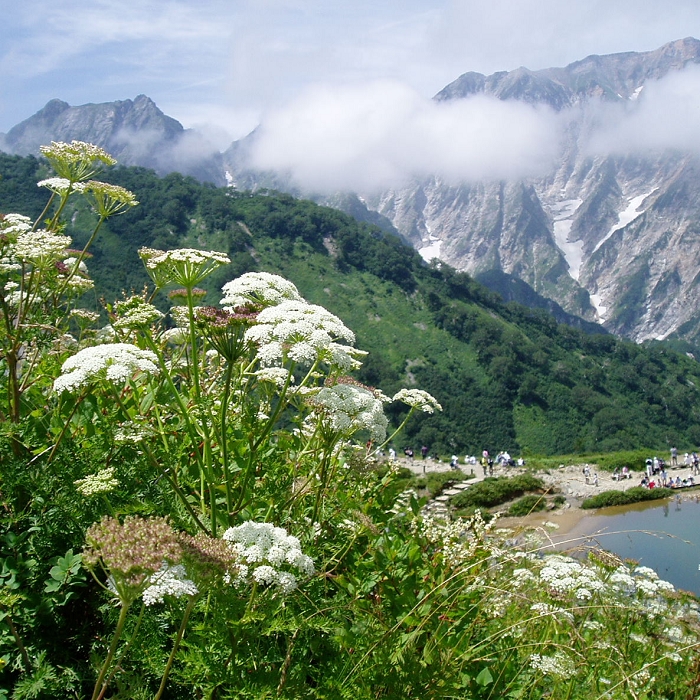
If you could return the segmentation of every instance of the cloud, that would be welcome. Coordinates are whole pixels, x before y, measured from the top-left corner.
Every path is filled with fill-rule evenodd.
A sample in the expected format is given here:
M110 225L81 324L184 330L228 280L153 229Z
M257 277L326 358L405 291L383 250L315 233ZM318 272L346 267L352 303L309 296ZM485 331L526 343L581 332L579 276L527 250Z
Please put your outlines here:
M690 65L682 71L672 73L660 80L647 83L636 99L622 104L599 104L594 107L593 113L595 126L588 145L591 154L650 155L654 152L673 150L700 153L700 65Z
M547 172L559 150L562 121L552 110L481 96L448 102L433 102L398 82L377 81L365 86L317 86L310 88L286 106L268 115L252 140L250 166L287 172L303 188L321 192L349 189L365 192L404 185L410 179L434 175L452 184L472 180L517 178Z

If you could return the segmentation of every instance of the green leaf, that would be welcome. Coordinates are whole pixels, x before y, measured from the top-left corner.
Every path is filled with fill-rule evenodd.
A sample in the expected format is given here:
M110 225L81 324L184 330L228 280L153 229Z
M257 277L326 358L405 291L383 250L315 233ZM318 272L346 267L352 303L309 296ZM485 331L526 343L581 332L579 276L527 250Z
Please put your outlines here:
M487 666L478 674L475 680L478 685L485 687L493 682L493 678Z

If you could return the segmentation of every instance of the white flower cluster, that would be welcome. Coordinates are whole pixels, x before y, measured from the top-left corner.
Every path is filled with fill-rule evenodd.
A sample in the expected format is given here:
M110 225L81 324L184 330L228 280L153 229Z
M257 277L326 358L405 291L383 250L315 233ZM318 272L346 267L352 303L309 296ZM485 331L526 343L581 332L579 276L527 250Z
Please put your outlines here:
M117 317L113 322L114 329L134 329L146 327L162 319L164 315L154 306L148 303L141 296L135 296L115 303L115 312Z
M573 661L563 652L557 651L551 656L536 654L531 655L530 660L530 665L533 669L541 671L544 675L550 675L562 679L570 678L575 675L576 671Z
M258 523L250 521L238 526L230 528L223 533L223 539L229 542L234 552L238 555L239 567L237 576L232 583L238 587L254 582L265 586L276 585L284 594L296 589L297 579L295 575L280 567L290 567L303 575L310 576L314 574L315 568L312 559L303 553L298 538L289 535L284 528L276 527L269 523Z
M74 140L69 144L62 142L53 142L49 145L40 146L41 153L46 157L53 169L59 177L66 179L73 183L82 182L94 176L102 166L110 166L115 164L116 160L101 148L93 144Z
M110 492L120 484L115 477L115 471L113 467L108 467L94 474L87 476L74 482L79 492L86 497L97 495Z
M381 399L377 398L373 392L365 388L351 384L337 384L330 387L324 387L316 394L307 400L314 408L314 414L310 417L312 421L319 418L327 420L333 430L350 435L361 429L369 430L372 440L381 442L385 439L388 421L383 411L383 404Z
M400 401L413 408L419 408L421 411L432 414L436 410L442 411L442 407L432 395L425 391L417 389L402 389L394 395L392 401Z
M121 343L96 346L84 349L65 361L61 369L62 373L54 382L54 390L60 392L65 390L72 391L79 389L95 378L104 378L110 381L123 383L129 379L137 372L144 372L150 374L158 374L157 357L153 352L141 349L134 345Z
M558 554L547 557L544 567L539 572L540 579L548 588L552 594L562 596L572 592L578 600L586 600L591 598L593 594L606 591L606 585L599 577L593 568L584 565L573 559Z
M58 195L65 195L69 190L79 192L83 192L86 186L82 183L76 182L71 184L70 179L59 177L53 177L42 180L37 183L37 186L46 188Z
M255 375L260 381L272 383L281 389L289 379L289 384L293 384L295 380L293 374L290 378L290 374L287 369L279 367L266 367L255 372Z
M253 304L265 307L276 305L284 301L304 301L294 284L280 276L264 272L251 272L243 275L225 284L222 288L224 295L221 301L222 307L233 309L237 307Z
M449 566L456 567L470 561L480 546L489 546L485 540L485 536L495 525L496 517L487 524L483 519L479 510L474 515L465 520L453 521L446 522L440 518L428 515L414 521L411 525L413 532L424 537L440 551L444 560Z
M42 230L37 231L26 231L19 234L12 250L14 257L19 260L39 264L62 257L72 241L70 237Z
M161 287L168 283L173 282L190 289L200 282L221 265L230 264L230 259L226 254L216 251L207 251L187 248L165 251L148 248L140 248L139 254L143 261L147 270L157 286Z
M531 610L538 613L542 616L550 616L555 619L559 617L569 622L574 622L574 616L571 612L560 607L551 605L547 603L536 603L531 606Z
M348 370L358 364L354 356L360 353L354 349L336 342L339 338L351 344L355 341L354 333L344 325L340 319L322 307L299 301L289 300L262 310L258 316L256 325L246 331L246 341L257 344L260 361L265 366L281 364L286 357L297 362L309 365L319 359Z
M149 581L151 585L146 588L142 594L144 603L147 607L164 601L165 596L172 596L178 598L185 596L191 596L195 595L199 592L194 582L187 578L187 574L184 566L180 564L170 566L165 562L160 570L150 576Z
M86 324L93 323L99 320L100 316L98 312L91 311L87 309L80 308L72 309L69 315L79 323L84 323Z
M32 227L32 223L30 217L15 213L7 213L9 214L0 215L0 231L6 235L16 235L25 232L30 231Z
M624 566L620 566L609 577L608 582L615 588L630 595L639 593L643 597L649 598L657 596L661 594L672 594L675 590L674 586L669 582L659 579L658 574L651 568L642 566L638 566L632 570Z

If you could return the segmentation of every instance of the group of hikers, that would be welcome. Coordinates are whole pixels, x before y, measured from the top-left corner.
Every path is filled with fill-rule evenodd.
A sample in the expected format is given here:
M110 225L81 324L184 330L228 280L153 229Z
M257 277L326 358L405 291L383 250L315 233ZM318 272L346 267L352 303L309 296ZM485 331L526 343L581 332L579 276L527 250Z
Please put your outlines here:
M672 447L670 451L671 456L670 465L657 456L645 459L645 467L646 473L642 479L640 485L647 488L681 488L695 485L694 477L700 475L700 459L695 451L691 453L685 452L683 459L683 464L679 463L677 447ZM692 468L692 474L684 478L678 475L674 477L668 474L667 469L683 467Z
M506 467L525 466L525 460L521 457L516 460L512 458L506 450L498 453L495 459L491 456L488 450L483 450L481 458L478 461L476 456L472 455L466 455L462 463L465 465L474 465L481 464L483 470L484 476L492 476L494 471L494 464ZM429 447L424 445L420 449L420 455L423 460L439 460L439 457L430 455ZM460 459L457 455L453 454L450 460L450 467L453 469L458 469L460 464ZM410 460L415 459L415 451L410 447L403 450L404 456ZM395 461L397 457L396 449L393 446L388 449L389 460Z

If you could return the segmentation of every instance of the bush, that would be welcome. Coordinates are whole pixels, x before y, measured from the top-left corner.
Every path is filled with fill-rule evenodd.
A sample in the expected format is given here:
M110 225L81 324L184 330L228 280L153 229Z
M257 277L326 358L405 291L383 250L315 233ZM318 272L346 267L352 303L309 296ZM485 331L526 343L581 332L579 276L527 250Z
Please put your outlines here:
M499 505L520 496L529 491L537 491L544 488L544 482L540 479L526 473L514 477L488 478L479 483L475 484L468 490L453 497L450 502L455 508L466 508L471 506L488 508Z
M661 488L648 489L643 487L634 487L624 491L605 491L592 497L585 499L581 505L582 509L591 509L619 505L625 505L633 503L651 500L656 500L666 498L672 495L673 489Z
M528 515L533 512L537 512L545 509L547 505L546 498L542 495L529 494L525 496L514 503L510 506L507 512L507 515L517 517Z

